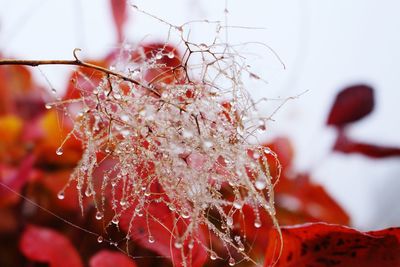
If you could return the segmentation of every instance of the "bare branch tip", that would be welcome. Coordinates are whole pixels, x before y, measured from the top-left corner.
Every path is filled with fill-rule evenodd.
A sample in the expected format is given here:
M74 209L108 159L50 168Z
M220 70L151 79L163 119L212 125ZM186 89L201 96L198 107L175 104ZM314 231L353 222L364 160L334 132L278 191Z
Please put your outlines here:
M77 53L78 52L82 51L82 49L80 48L75 48L73 51L73 55L76 61L76 62L80 62L82 61L78 58Z

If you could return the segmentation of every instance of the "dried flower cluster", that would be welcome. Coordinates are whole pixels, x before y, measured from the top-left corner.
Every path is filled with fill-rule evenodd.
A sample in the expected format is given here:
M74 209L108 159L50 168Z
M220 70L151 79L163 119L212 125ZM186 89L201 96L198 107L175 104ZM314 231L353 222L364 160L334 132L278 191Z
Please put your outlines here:
M233 249L248 259L246 251L251 245L246 243L246 233L239 229L243 206L251 207L254 214L254 228L261 228L260 211L267 212L276 226L273 191L274 182L269 172L267 161L267 154L274 154L271 150L249 141L257 132L265 130L265 119L258 116L253 103L244 87L241 76L250 74L244 61L227 44L197 45L184 40L185 52L182 57L176 49L168 45L130 47L120 52L114 65L110 69L136 81L133 83L112 75L104 75L100 83L89 87L75 86L80 92L80 98L52 103L48 105L65 109L75 125L68 138L74 137L82 141L84 148L83 157L73 173L69 185L74 183L79 191L81 206L85 197L93 198L97 211L96 219L102 220L108 206L115 214L110 223L118 225L121 217L130 211L130 217L127 238L136 219L145 216L146 220L157 220L161 225L163 222L148 208L153 205L166 205L174 216L175 223L183 222L183 229L171 229L172 243L186 255L185 244L191 248L195 242L205 248L213 260L219 256L197 234L200 228L206 228L210 234L219 238L228 251ZM148 229L148 242L157 242ZM235 265L234 257L230 257L229 264ZM62 146L56 153L62 155ZM195 56L197 63L190 63ZM64 198L62 190L58 197Z

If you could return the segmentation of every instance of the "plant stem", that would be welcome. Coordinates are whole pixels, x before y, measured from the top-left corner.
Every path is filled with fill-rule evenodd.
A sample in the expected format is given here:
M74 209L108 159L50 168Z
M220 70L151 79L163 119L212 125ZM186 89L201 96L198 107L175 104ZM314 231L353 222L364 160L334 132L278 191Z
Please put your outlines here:
M148 90L156 95L160 97L160 93L149 87L139 82L120 73L111 70L101 66L81 61L77 58L74 49L74 54L75 60L29 60L7 59L0 59L0 65L21 65L30 66L34 67L42 65L72 65L76 66L83 67L99 71L119 78L125 81L127 81L142 87Z

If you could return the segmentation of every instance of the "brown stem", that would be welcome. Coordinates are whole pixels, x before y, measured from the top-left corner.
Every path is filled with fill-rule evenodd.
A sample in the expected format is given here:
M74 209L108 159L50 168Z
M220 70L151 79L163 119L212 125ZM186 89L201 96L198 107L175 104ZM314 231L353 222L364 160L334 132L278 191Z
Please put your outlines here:
M84 62L78 59L76 55L76 50L74 50L74 54L75 60L29 60L7 59L0 59L0 65L22 65L35 67L41 65L73 65L87 68L96 70L102 72L106 74L112 75L121 79L132 83L142 87L148 90L156 95L160 97L160 93L149 87L144 85L136 80L135 80L117 72L108 69L94 64Z

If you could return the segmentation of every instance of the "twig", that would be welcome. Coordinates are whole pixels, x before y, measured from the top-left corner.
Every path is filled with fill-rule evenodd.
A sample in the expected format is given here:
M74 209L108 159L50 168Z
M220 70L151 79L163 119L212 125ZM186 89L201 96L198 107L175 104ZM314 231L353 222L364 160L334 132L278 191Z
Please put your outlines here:
M120 73L111 70L101 66L85 62L79 59L75 53L81 50L77 48L73 50L73 55L76 60L30 60L8 59L0 59L0 65L21 65L30 66L34 67L42 65L73 65L77 66L91 69L96 70L102 72L106 74L112 75L121 79L132 83L142 87L148 90L153 93L160 98L160 93L134 79L128 77Z

